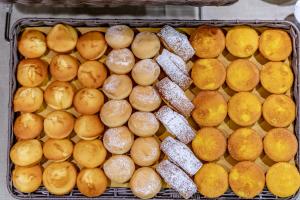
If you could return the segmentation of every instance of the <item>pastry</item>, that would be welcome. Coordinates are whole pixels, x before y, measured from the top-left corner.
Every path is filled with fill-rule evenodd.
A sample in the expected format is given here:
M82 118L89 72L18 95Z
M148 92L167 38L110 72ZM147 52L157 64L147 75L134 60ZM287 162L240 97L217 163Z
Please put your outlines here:
M154 60L150 59L144 59L137 62L132 69L131 74L132 77L134 81L138 84L143 86L152 85L158 78L160 74L160 68L159 66Z
M49 160L52 160L58 162L64 161L71 157L73 152L73 143L68 139L53 139L49 138L51 139L46 140L44 144L43 145L43 153L45 157Z
M294 78L293 73L289 65L286 64L282 62L269 62L264 65L263 66L260 72L260 77L261 83L264 88L265 89L271 93L280 94L284 93L290 89L292 87Z
M123 154L127 153L130 149L134 141L134 136L125 125L120 127L112 128L107 129L104 134L103 138L103 142L104 146L110 153L115 154Z
M76 58L70 55L64 54L56 54L52 59L50 65L50 72L52 76L55 80L62 81L70 81L74 79L77 75L78 67L79 67L79 63Z
M22 139L33 139L37 137L42 133L43 129L43 117L42 117L39 115L32 113L22 113L21 115L17 117L14 123L13 130L14 133L17 138Z
M121 49L115 49L111 51L108 55L106 59L106 65L109 69L111 71L114 73L119 74L125 74L131 71L135 63L135 59L133 54L129 49L125 48Z
M18 88L14 96L13 103L14 107L14 111L16 112L20 111L21 112L34 112L38 110L39 110L43 103L43 92L40 88L36 87L32 88L25 87L22 87Z
M291 124L295 120L296 112L296 106L292 99L289 97L285 95L278 95L275 94L268 96L263 105L262 110L264 119L271 125L275 127L285 127Z
M129 47L132 42L134 37L134 33L132 29L129 27L125 25L115 25L108 28L105 34L105 37L106 41L110 47L111 46L114 49L119 49Z
M290 132L288 129L284 128L274 128L269 131L265 136L263 142L264 146L264 150L265 152L268 156L270 158L276 162L286 161L287 162L294 158L297 152L298 148L298 144L297 139L293 132Z
M128 126L131 131L137 136L144 137L155 135L159 128L159 123L154 114L150 112L141 112L137 111L131 115L128 121Z
M261 34L259 42L259 50L262 55L266 58L272 61L279 61L284 60L288 58L292 51L292 44L291 39L288 33L285 31L277 29L268 29L270 30L266 30Z
M104 65L101 63L97 61L86 61L79 66L78 75L78 79L82 86L89 88L97 88L101 87L105 80L107 76L107 71Z
M197 95L193 100L193 104L194 104L196 108L192 111L192 116L196 123L200 126L216 126L223 122L227 114L227 103L222 95L222 94L217 91L200 91Z
M261 104L257 96L256 95L249 92L239 92L241 93L237 93L230 98L228 102L228 114L231 120L237 124L241 126L248 126L253 124L260 118L261 114Z
M136 164L140 166L148 166L152 165L157 161L158 161L160 154L160 149L158 141L153 137L138 137L134 142L131 148L130 154L132 158L135 163Z
M170 133L176 137L182 142L185 144L187 144L192 141L195 136L195 130L191 127L189 123L184 117L167 106L162 106L155 114L156 118L162 123L169 133Z
M136 110L148 112L156 110L160 105L161 104L161 100L160 96L156 90L151 86L140 86L138 85L134 87L129 97L129 101L133 108L138 109Z
M226 75L226 71L224 66L219 60L215 59L198 59L194 64L192 68L191 76L194 83L199 89L204 90L215 90L222 86L222 85L225 81Z
M122 75L112 74L106 79L103 85L102 90L108 98L113 99L123 99L127 98L130 94L132 90L132 82L129 76L127 75Z
M91 140L95 139L101 135L104 131L104 126L97 115L82 115L76 119L74 127L74 130L78 137L85 140Z
M141 32L137 34L134 39L131 46L131 49L133 53L137 58L142 59L152 58L159 52L160 48L160 41L156 34L149 32Z
M163 57L167 57L170 62L171 60L172 64L172 65L176 65L176 67L184 73L184 74L189 75L189 67L187 63L179 56L171 52L166 49L163 49L163 50L161 54Z
M228 150L230 154L235 160L240 161L253 161L259 157L263 150L263 145L261 137L257 132L250 128L241 128L236 130L230 135L230 136L228 140Z
M206 161L214 161L220 158L225 153L226 149L226 138L223 132L216 128L210 127L204 127L199 130L196 135L192 142L192 149L196 156L200 159Z
M135 171L130 181L129 185L131 190L133 194L139 198L144 199L149 199L155 197L157 193L161 190L162 186L162 181L159 175L152 168L148 167L142 167Z
M101 121L107 126L110 127L116 127L121 126L127 122L132 112L132 110L131 106L128 102L127 100L111 100L107 102L106 102L101 109L100 114Z
M255 88L259 82L259 71L256 65L250 61L246 59L237 59L230 63L228 67L227 66L226 77L226 82L229 87L233 90L239 92L245 91L249 91Z
M111 157L104 163L103 168L104 171L106 175L112 182L119 183L124 183L130 180L135 170L135 166L134 163L130 157L126 155L114 155Z

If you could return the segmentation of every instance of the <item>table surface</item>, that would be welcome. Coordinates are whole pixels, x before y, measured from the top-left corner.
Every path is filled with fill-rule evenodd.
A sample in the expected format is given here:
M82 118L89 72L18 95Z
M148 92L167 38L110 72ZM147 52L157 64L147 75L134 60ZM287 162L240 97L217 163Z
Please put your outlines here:
M13 9L12 22L19 18L26 17L69 17L88 18L92 17L107 18L117 18L113 15L116 15L121 18L168 18L191 19L253 19L268 19L272 20L279 19L285 19L293 14L293 4L295 1L279 5L260 0L238 0L240 1L230 6L218 7L202 7L201 9L187 6L182 6L178 7L174 6L158 7L152 6L145 8L125 8L127 9L118 8L110 9L106 8L85 10L87 9L45 8L30 6L32 7L26 7L14 4ZM9 67L9 43L4 39L5 17L8 5L6 4L0 4L0 88L0 117L0 191L0 199L7 200L13 199L8 193L6 186L6 168L7 146L7 134L8 126L7 122L8 110L9 79L8 75Z

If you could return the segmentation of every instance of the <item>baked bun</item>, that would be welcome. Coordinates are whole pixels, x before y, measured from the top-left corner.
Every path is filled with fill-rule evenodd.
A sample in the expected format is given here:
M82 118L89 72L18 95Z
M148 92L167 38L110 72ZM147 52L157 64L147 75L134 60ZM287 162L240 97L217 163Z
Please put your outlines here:
M125 75L121 75L113 74L106 79L103 85L102 90L108 98L113 99L123 99L128 97L132 90L132 82L129 76Z
M58 162L64 161L71 157L73 152L73 143L68 139L52 139L50 138L44 142L43 147L43 153L45 157L49 160L52 160Z
M70 81L74 79L77 75L78 67L79 67L79 63L76 58L70 55L64 54L56 54L52 59L50 65L50 72L52 76L55 80L62 81Z
M32 88L25 87L22 87L18 88L14 96L13 102L14 106L14 111L16 112L20 111L21 112L34 112L38 110L39 110L43 103L43 92L40 88L36 87Z
M131 71L135 63L135 59L133 54L129 49L125 48L121 49L115 49L111 51L108 55L106 59L106 65L109 69L111 71L117 74L125 74Z
M131 72L132 77L135 82L140 85L144 86L151 85L157 80L159 75L160 75L160 68L158 64L152 59L145 59L137 62L134 66Z
M127 100L111 100L107 102L106 102L101 109L100 113L100 117L102 121L106 126L111 127L116 127L121 126L127 122L132 112L132 110L131 106L128 102Z
M47 63L41 60L36 58L37 59L24 59L19 62L17 70L17 79L20 84L26 87L35 87L41 85L47 77L48 75L47 67L48 67Z
M140 59L153 58L159 52L160 48L160 41L156 34L149 32L141 32L137 34L134 39L131 46L132 51L135 56Z
M97 61L86 61L80 65L78 72L78 79L82 86L89 88L97 88L101 87L105 80L107 76L107 71L104 65L101 63Z
M74 130L78 137L85 140L91 140L95 139L101 135L104 131L104 126L97 115L82 115L76 119L74 127Z
M42 148L40 141L35 139L30 139L32 140L21 140L14 144L10 151L10 158L12 162L16 165L21 166L32 166L40 162L42 158L43 155Z
M158 130L160 125L154 114L150 112L134 112L130 117L128 121L128 126L131 131L136 135L142 137L146 137L154 135Z
M39 115L32 113L22 113L21 115L17 117L14 123L13 130L16 137L20 139L33 139L37 137L42 133L43 129L43 117L42 117Z
M132 29L129 27L125 25L116 25L108 28L105 34L105 37L106 41L110 47L111 46L114 49L119 49L129 47L134 37L134 33Z

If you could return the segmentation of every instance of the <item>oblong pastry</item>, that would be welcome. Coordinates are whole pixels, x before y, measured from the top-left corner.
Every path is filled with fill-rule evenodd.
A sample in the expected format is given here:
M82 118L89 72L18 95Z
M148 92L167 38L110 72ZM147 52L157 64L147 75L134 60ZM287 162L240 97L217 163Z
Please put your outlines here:
M87 140L91 140L95 139L101 135L104 131L104 126L97 115L82 115L75 120L74 129L76 135L82 139Z
M142 59L152 58L159 52L160 48L160 41L158 37L154 33L145 31L146 32L141 32L136 35L131 45L131 49L133 53L137 58Z
M132 77L135 82L140 85L145 86L153 84L158 78L160 74L160 68L158 64L152 59L144 59L137 62L132 69L131 74Z
M135 59L133 54L129 49L125 48L123 49L115 49L111 51L108 55L106 59L106 63L105 63L109 70L117 74L125 74L131 71L135 63Z
M108 98L113 99L123 99L127 98L130 94L132 90L133 85L131 80L129 76L127 75L122 75L112 74L105 80L103 85L102 90Z
M159 127L159 122L156 118L154 114L150 112L134 112L130 117L128 121L128 126L131 131L136 135L142 137L152 136L153 135L158 131Z
M71 157L73 152L73 143L68 139L52 139L50 138L44 142L43 147L43 153L45 157L49 160L52 160L58 162L64 161Z
M14 133L17 138L24 139L33 139L39 136L43 130L43 117L42 117L39 115L32 113L22 113L21 115L17 117L14 123L13 130Z
M34 112L38 110L39 110L43 103L43 92L40 88L36 87L32 88L25 87L22 87L18 88L14 96L13 103L14 107L14 111L16 112L20 111L21 112Z
M85 87L90 88L97 88L101 87L105 80L107 76L107 71L104 65L101 63L97 61L86 61L79 66L78 75L78 79L81 84Z
M134 34L133 30L129 27L125 25L115 25L110 27L106 30L105 37L106 41L110 47L111 46L114 49L119 49L129 47L134 38Z
M52 76L55 80L62 81L70 81L74 79L77 75L79 64L78 60L74 57L70 55L66 54L56 54L52 59L50 65L50 72Z

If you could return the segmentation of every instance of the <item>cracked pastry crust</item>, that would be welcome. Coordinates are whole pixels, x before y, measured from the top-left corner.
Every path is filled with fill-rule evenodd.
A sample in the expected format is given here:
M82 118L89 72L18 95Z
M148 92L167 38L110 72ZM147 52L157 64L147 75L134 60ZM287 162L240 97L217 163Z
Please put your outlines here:
M97 61L86 61L79 66L78 75L78 79L82 86L89 88L97 88L101 87L105 80L107 76L107 71L104 65L104 64L101 63Z
M14 111L16 112L20 111L21 112L34 112L38 110L39 110L43 103L43 92L40 88L36 87L32 88L26 87L22 87L18 88L14 96L13 102L14 106Z
M50 138L44 142L43 147L43 153L45 157L49 160L54 160L52 161L59 162L64 161L71 157L73 152L73 143L68 139L52 139Z
M44 120L42 116L32 113L23 113L15 119L13 130L15 135L15 136L20 139L33 139L37 137L42 133L43 129L43 120Z
M87 140L91 140L95 139L101 135L104 131L104 126L100 119L98 115L82 115L75 120L74 130L77 136L82 139Z
M70 81L74 79L77 75L79 64L78 60L74 57L70 55L64 54L56 54L52 59L50 63L50 72L52 76L55 80L62 81Z

